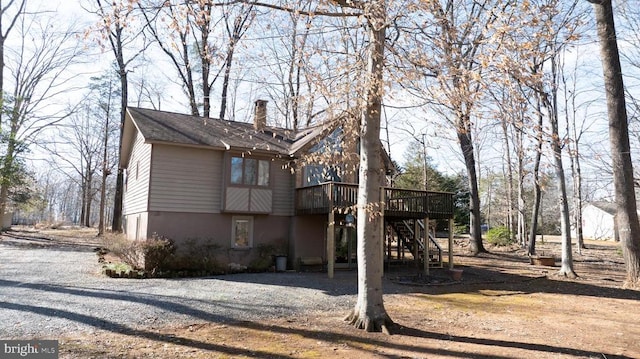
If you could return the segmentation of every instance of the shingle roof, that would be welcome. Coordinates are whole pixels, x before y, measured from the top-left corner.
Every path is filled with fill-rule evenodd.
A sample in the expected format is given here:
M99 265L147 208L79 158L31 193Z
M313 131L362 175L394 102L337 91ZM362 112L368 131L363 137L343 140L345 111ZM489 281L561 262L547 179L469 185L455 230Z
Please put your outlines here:
M256 151L266 151L285 156L296 156L307 150L314 144L332 131L344 120L340 118L294 132L293 130L267 126L259 131L255 129L253 123L237 122L142 108L128 107L128 116L144 138L147 143L161 143L191 146L203 146L229 150L230 149ZM384 149L383 159L387 168L395 167ZM133 135L131 126L125 125L124 137ZM128 160L128 155L120 157L121 166L125 166ZM128 150L123 148L124 153L127 154Z
M128 111L133 121L147 142L159 142L186 145L195 145L229 149L234 148L269 151L288 155L296 137L292 131L280 128L268 127L261 131L255 130L252 123L229 121L147 109L128 107Z

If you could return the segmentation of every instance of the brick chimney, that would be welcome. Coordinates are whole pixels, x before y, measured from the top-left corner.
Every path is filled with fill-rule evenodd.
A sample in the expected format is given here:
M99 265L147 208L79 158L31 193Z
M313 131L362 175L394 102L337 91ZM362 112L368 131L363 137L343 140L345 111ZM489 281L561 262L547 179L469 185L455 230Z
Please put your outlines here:
M266 126L267 116L267 102L269 101L263 100L255 100L254 126L255 130L260 131L264 130Z

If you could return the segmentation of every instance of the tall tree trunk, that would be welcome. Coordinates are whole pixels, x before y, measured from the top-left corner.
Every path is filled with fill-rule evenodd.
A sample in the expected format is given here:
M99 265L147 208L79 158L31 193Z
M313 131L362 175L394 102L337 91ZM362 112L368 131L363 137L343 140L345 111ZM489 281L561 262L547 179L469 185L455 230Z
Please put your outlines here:
M227 105L228 97L228 90L230 79L231 67L233 62L233 58L235 49L235 45L231 42L229 45L228 51L225 62L225 67L223 79L221 99L221 104L219 116L220 119L224 119ZM233 39L229 41L234 41Z
M523 134L521 130L516 131L517 141L518 167L517 171L518 175L517 190L517 240L524 249L526 246L526 226L524 213L525 213L524 183L525 174L524 163Z
M458 139L461 147L468 176L470 195L470 250L473 256L486 251L482 241L481 224L480 201L478 187L478 183L472 138L470 128L463 125L470 122L468 118L460 118L457 132ZM459 115L462 116L469 116L467 115Z
M197 103L196 93L195 86L193 78L192 66L191 61L189 58L189 46L188 42L187 35L183 33L180 33L180 37L182 45L183 62L185 62L186 76L186 81L185 85L189 100L189 104L191 109L191 115L196 116L200 116L199 109Z
M122 37L122 27L117 25L115 33L116 35L114 40L111 44L118 66L118 73L120 81L121 90L120 117L120 132L118 146L118 159L120 158L120 154L122 147L122 140L126 115L126 111L128 103L128 82L126 64L124 60ZM122 226L124 179L124 172L118 163L118 168L117 172L112 223L112 231L120 234L123 230Z
M522 248L525 248L527 245L526 224L525 215L525 210L526 206L524 188L524 178L525 176L524 165L522 162L522 158L519 158L517 193L518 198L517 203L517 239Z
M536 129L537 145L533 172L534 180L534 201L532 211L528 248L528 255L532 256L536 254L535 249L537 229L538 229L538 220L541 201L540 167L543 144L543 131L542 129L544 118L541 111L540 100L540 95L536 93L536 108L538 119L538 124Z
M87 175L86 191L85 194L86 195L85 204L85 217L83 220L85 227L91 227L91 211L92 201L93 193L92 195L93 178L92 180L93 174L91 173Z
M18 123L19 119L15 107L19 105L14 103L14 109L10 117L11 123L9 135L7 139L7 146L2 163L2 167L0 170L0 228L4 222L4 216L9 204L9 189L13 183L12 178L16 173L15 158L19 151L19 144L16 138L18 134Z
M573 263L571 243L570 218L568 199L564 169L562 158L562 152L561 138L559 132L559 122L557 106L557 88L551 88L551 100L547 98L546 105L549 112L549 118L551 125L551 146L554 159L554 166L560 193L559 195L560 209L560 220L562 244L561 259L561 267L558 274L573 278L577 276L573 267ZM551 68L553 80L557 78L557 62L555 56L551 58Z
M211 63L213 54L210 54L209 47L210 45L208 40L210 31L210 24L212 5L210 1L206 1L200 5L202 6L196 15L200 20L196 22L200 28L200 45L199 52L202 70L201 76L203 95L203 117L207 118L210 117L210 110L211 104L210 100L211 90L211 84L209 80L210 75Z
M607 105L609 121L609 131L617 212L617 230L623 251L627 272L626 286L638 286L640 282L640 225L638 220L635 191L633 185L633 168L631 160L626 107L623 81L616 36L612 5L610 0L592 1L595 12L607 100Z
M109 91L109 97L108 104L106 110L106 121L104 131L103 151L102 172L102 179L100 191L99 217L98 232L98 236L103 236L105 231L105 218L106 196L106 191L108 172L108 163L107 165L108 157L109 121L110 114L111 98L112 89L111 91L111 84L110 82Z
M564 276L573 277L577 276L573 268L573 264L571 244L571 239L568 200L564 170L562 160L562 151L559 142L557 131L557 117L552 123L553 140L552 141L552 149L554 157L555 170L560 193L560 221L562 242L561 261L561 267L559 273Z
M511 154L509 140L508 128L508 124L506 118L501 121L501 124L503 133L504 145L504 151L506 166L506 174L507 192L506 196L507 204L507 228L509 228L510 234L511 239L514 240L516 232L515 230L513 214L513 171L511 159Z
M383 182L384 174L381 161L380 144L381 105L384 88L383 82L385 37L386 29L386 16L385 1L379 0L368 5L366 13L369 36L366 97L360 128L360 160L357 208L357 245L358 267L358 293L356 305L346 319L357 328L369 331L381 331L389 333L389 326L393 324L384 307L382 286L383 264L383 238L382 223L383 219L380 187Z
M5 53L5 42L17 21L23 14L27 2L26 0L15 3L18 7L13 15L7 19L8 21L8 25L5 21L5 13L14 5L14 1L10 1L3 5L0 1L0 109L4 104L4 94L5 90L4 85ZM3 111L0 111L0 130L2 127L2 119L4 116Z
M80 217L78 221L79 226L84 226L85 224L86 212L87 206L86 201L87 203L87 191L88 193L87 187L86 178L82 177L81 192L81 208Z
M583 219L582 212L583 214L582 206L583 208L582 197L582 186L581 169L579 155L579 147L577 142L575 145L575 155L573 155L572 164L574 176L573 175L574 191L574 217L576 232L577 243L579 252L580 254L582 249L586 248L584 241L583 227L582 225Z
M225 19L226 29L229 40L224 66L224 73L222 89L220 113L219 118L224 119L226 114L226 110L228 101L228 91L232 66L236 48L239 42L248 29L248 25L253 19L253 5L250 5L246 8L243 7L243 11L235 17L232 27L229 26L229 15L225 15Z

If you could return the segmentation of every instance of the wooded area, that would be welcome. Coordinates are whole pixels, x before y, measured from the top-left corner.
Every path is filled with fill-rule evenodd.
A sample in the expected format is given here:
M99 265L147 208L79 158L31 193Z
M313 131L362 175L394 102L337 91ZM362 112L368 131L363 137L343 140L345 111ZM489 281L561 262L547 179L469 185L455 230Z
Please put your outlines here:
M2 152L0 172L0 213L13 212L22 223L69 223L121 231L123 171L117 167L121 130L127 104L236 121L249 121L254 100L269 100L268 125L298 129L349 113L361 122L349 136L360 139L359 221L358 246L369 285L375 287L381 264L375 254L380 246L375 229L381 171L378 138L402 170L396 181L399 186L456 192L459 232L469 234L471 253L483 253L482 227L506 227L513 238L534 256L536 233L560 234L563 238L561 275L573 276L571 236L581 249L582 204L593 200L610 200L618 203L618 230L627 262L628 284L637 284L640 276L640 236L634 195L640 166L632 164L640 142L640 91L640 9L637 2L585 1L538 0L514 2L503 0L382 1L284 1L280 2L127 0L81 0L83 21L55 21L65 10L41 7L35 2L13 0L0 5L0 86L3 106L0 122ZM356 326L378 331L391 321L384 312L381 295L371 303L360 297L351 319ZM363 307L379 309L364 313Z

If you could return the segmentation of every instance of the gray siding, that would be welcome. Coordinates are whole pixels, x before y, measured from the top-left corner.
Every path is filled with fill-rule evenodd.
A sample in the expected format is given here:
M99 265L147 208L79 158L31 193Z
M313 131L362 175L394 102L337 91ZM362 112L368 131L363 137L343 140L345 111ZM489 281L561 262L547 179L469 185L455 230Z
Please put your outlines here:
M128 165L126 169L126 188L124 193L123 206L123 212L125 215L147 211L149 188L150 160L151 156L151 144L144 144L144 139L139 132L136 131L135 139Z
M151 182L150 211L165 211L203 213L220 213L221 208L222 178L222 160L223 156L221 151L162 145L155 144L153 148Z
M271 174L272 176L271 180L273 192L272 197L273 204L272 215L288 216L292 216L294 212L295 181L295 177L291 172L291 168L283 168L284 162L277 161L273 161L272 164Z

